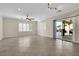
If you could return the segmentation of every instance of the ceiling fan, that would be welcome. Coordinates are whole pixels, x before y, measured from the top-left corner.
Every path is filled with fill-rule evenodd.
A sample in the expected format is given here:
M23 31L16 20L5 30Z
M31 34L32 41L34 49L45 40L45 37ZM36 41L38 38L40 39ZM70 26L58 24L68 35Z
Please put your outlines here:
M33 17L29 17L29 15L27 15L25 19L25 20L30 21L34 20L34 18Z
M25 20L30 21L34 20L36 18L30 17L29 18L29 14L27 14ZM25 13L22 8L18 8L18 11L21 12Z

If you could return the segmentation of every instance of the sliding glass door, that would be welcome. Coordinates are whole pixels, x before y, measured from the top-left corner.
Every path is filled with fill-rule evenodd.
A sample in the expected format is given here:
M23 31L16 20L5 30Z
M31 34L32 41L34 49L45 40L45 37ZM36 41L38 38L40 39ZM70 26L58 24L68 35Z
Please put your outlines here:
M69 41L73 41L74 34L75 32L74 33L75 29L74 30L75 21L74 23L75 17L69 17L71 18L67 18L59 20L54 20L54 25L53 23L54 27L53 28L54 32L54 36L56 39L60 39Z
M72 41L73 33L73 23L72 18L65 18L67 19L63 20L63 27L64 25L63 30L64 28L63 35L64 33L63 38L65 40Z
M55 23L55 38L60 39L62 39L62 21L56 20Z

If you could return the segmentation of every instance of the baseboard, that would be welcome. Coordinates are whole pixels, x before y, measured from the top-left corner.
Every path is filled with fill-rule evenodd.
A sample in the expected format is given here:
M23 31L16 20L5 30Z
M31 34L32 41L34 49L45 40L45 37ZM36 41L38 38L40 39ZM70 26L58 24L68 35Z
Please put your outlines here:
M75 43L79 44L79 42L75 41L71 41L74 43Z
M48 35L38 34L40 36L52 38L54 37Z
M3 37L2 39L13 38L17 38L15 37Z

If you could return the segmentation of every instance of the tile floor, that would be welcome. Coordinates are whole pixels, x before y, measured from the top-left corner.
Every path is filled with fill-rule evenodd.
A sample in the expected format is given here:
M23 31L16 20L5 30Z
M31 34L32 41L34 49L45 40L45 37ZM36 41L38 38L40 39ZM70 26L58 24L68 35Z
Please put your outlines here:
M79 44L77 44L69 42L64 41L57 39L56 40L51 38L39 36L28 36L26 37L12 38L8 38L1 40L0 41L0 55L3 56L73 56L71 55L76 56L74 55L78 56L79 54Z

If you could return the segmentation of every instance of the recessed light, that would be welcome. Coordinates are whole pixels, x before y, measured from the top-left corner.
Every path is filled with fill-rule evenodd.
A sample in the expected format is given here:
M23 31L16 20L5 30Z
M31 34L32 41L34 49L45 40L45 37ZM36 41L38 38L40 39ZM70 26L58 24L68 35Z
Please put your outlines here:
M63 10L58 10L58 12L61 12Z
M23 10L20 8L18 8L18 11L21 12Z

